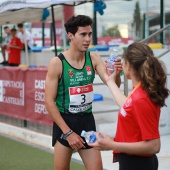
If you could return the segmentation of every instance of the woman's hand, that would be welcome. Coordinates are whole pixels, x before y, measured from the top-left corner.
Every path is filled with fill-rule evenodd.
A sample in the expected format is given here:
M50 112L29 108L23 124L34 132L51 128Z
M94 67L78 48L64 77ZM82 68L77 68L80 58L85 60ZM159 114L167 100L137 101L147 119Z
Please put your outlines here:
M97 133L96 134L97 142L93 143L89 143L87 144L95 149L100 150L113 150L113 146L114 142L113 139L112 139L107 135L99 132Z
M160 138L150 140L134 142L116 142L107 135L99 132L96 134L97 142L93 143L89 143L87 144L95 149L100 150L113 150L118 151L123 153L138 154L154 154L159 152L160 150Z

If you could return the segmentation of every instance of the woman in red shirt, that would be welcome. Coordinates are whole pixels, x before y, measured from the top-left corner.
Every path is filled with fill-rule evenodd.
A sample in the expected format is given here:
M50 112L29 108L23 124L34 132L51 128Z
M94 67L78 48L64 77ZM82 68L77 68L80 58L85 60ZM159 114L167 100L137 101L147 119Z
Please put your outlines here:
M123 55L124 62L123 63L123 67L124 73L127 79L131 79L134 88L132 92L128 97L124 96L120 90L117 86L115 82L116 75L117 69L111 76L106 69L105 76L106 82L116 101L120 108L118 115L118 120L116 134L114 140L113 140L107 135L101 133L97 133L97 143L88 144L96 149L105 150L113 150L114 154L113 160L114 162L119 161L119 170L158 170L158 162L157 158L155 154L159 152L160 148L159 120L160 116L160 108L165 106L165 99L169 96L169 91L166 87L167 76L161 64L156 57L154 57L153 51L145 44L136 42L130 45L125 51Z

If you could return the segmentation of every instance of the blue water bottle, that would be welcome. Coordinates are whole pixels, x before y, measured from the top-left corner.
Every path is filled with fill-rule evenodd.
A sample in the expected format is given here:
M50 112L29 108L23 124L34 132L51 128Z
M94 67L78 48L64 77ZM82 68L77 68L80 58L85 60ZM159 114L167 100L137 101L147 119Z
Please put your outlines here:
M81 133L81 136L84 137L87 143L92 143L96 142L97 138L96 140L96 132L94 131L89 131L87 132L83 130Z

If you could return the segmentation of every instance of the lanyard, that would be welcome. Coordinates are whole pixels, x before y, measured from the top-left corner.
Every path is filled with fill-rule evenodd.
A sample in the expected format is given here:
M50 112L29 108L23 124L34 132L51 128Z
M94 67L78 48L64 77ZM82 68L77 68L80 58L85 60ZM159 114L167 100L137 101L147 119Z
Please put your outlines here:
M129 99L136 89L140 87L141 86L141 82L140 81L137 85L129 95L127 96L126 101Z

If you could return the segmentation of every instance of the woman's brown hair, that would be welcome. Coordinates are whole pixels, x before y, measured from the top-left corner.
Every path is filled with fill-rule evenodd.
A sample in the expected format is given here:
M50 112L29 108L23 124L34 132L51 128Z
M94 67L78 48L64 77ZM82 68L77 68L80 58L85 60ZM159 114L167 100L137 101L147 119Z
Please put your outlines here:
M166 85L167 80L167 76L161 62L154 56L153 52L149 46L145 44L138 42L134 42L136 43L131 44L124 52L123 56L124 60L129 62L129 64L133 67L135 76L141 83L143 89L145 90L152 102L160 106L164 106L165 104L165 100L168 96L169 95L169 91Z

